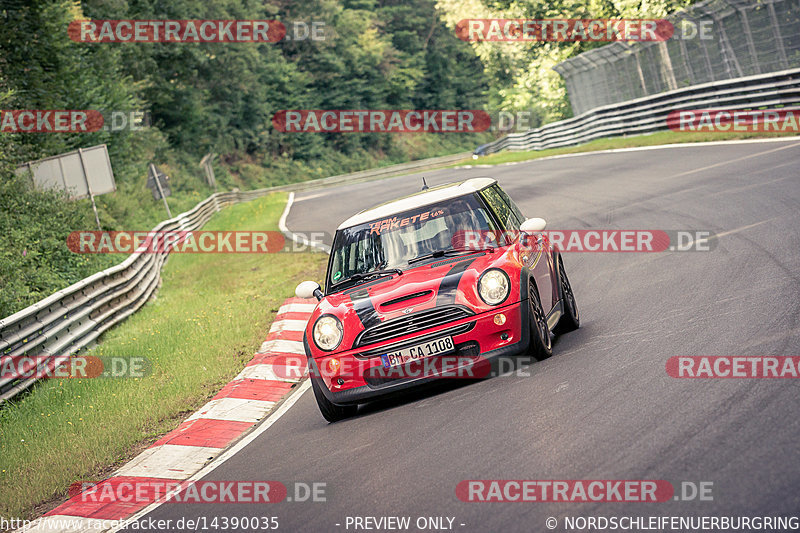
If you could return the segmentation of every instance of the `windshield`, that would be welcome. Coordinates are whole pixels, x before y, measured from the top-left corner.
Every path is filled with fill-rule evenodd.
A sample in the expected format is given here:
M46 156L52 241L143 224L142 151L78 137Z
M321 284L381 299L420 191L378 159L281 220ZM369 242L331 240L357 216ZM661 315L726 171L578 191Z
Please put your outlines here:
M492 235L496 229L496 225L481 201L473 194L412 209L385 219L380 219L337 231L334 241L328 275L328 287L342 282L355 274L364 274L377 270L397 268L404 269L409 266L409 260L439 251L460 248L470 244L465 236L472 231Z

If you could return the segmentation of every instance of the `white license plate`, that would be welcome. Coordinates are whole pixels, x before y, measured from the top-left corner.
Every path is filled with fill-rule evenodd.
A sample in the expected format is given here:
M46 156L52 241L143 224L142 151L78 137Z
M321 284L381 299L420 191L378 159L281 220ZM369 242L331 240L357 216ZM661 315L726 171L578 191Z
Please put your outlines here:
M454 345L452 337L444 337L381 355L384 368L397 367L412 361L423 359L427 357L449 353L454 351Z

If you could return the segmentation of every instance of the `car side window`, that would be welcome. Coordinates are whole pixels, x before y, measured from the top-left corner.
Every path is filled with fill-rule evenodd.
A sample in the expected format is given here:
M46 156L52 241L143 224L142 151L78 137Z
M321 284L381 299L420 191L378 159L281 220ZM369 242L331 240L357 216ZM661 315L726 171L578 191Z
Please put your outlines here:
M497 185L485 189L479 192L497 216L502 226L502 230L512 230L519 229L521 222L522 222L514 211L504 199Z
M490 188L495 189L497 193L505 202L509 206L518 222L516 228L517 228L527 219L523 214L519 208L515 203L508 195L505 191L500 188L499 185L496 184Z

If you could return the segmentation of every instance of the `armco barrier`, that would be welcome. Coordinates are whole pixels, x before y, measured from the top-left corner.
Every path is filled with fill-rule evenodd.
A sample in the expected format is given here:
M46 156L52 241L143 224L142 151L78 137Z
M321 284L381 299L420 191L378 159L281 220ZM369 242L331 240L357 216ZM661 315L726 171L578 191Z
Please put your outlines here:
M474 153L478 155L486 155L506 149L514 151L527 150L540 150L584 143L598 138L651 133L668 129L666 118L671 111L682 109L711 109L792 108L800 103L800 68L697 85L624 102L596 108L573 118L548 124L540 128L519 134L510 134L493 142L477 147Z
M51 368L87 346L104 332L140 308L151 296L159 284L161 268L167 257L167 252L133 254L120 264L97 273L66 288L14 314L0 320L0 369L11 359L16 369L18 362L27 356L48 356ZM273 191L306 189L344 183L351 183L433 168L470 157L469 152L415 161L408 163L288 185L242 192L215 193L189 211L158 224L152 231L196 230L201 228L213 214L225 206L254 199ZM0 376L0 404L22 392L35 383L36 379L17 379Z
M134 253L118 265L108 268L55 293L44 299L0 321L0 368L10 359L16 362L27 356L48 356L51 367L88 345L104 332L140 308L148 299L160 283L160 272L168 252L155 253ZM215 212L228 205L252 199L265 194L266 190L216 193L200 203L191 210L159 224L152 231L196 230L202 227ZM30 387L36 379L16 379L6 376L0 378L0 403Z

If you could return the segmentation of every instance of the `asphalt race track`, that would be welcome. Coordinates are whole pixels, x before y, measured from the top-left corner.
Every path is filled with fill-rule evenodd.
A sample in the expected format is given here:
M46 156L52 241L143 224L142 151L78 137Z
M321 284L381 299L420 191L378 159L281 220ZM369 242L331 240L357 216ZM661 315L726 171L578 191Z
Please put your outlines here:
M711 251L647 253L572 253L563 255L581 313L582 329L556 339L553 358L526 367L526 372L468 384L446 384L405 399L362 406L358 417L329 426L321 416L309 390L275 424L206 477L210 480L274 480L284 483L293 497L294 483L325 482L327 502L287 502L265 505L164 504L145 518L277 516L283 531L356 531L346 525L347 516L410 516L454 518L454 531L545 531L548 516L560 520L556 531L564 531L564 516L786 516L800 511L800 381L791 379L674 379L665 372L666 359L678 355L800 355L800 140L787 141L669 148L593 154L488 168L450 169L426 173L429 185L487 175L495 177L529 217L545 217L549 229L624 229L709 230L718 235ZM664 503L470 503L457 500L455 486L464 479L664 479L679 488L682 482L713 482L713 501L671 501ZM292 231L331 231L351 213L420 189L420 174L299 193L286 223Z

